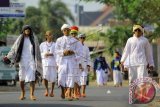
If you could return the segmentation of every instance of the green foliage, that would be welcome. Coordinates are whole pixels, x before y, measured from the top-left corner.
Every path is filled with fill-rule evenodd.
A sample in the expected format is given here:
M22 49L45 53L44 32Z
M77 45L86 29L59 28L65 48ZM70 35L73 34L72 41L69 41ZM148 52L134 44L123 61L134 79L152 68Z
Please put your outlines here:
M54 34L54 38L57 38L61 33L60 28L62 25L63 24L68 22L66 22L69 18L69 20L74 21L74 19L70 11L63 2L56 0L40 0L39 2L39 6L38 8L34 7L27 7L26 10L26 17L22 19L11 19L7 20L7 22L5 21L6 24L4 26L0 25L0 28L3 28L0 33L0 38L6 37L7 35L7 33L19 35L21 31L23 25L28 24L26 25L31 25L35 34L37 35L41 42L44 38L44 33L48 30L52 30ZM2 21L0 22L2 23ZM3 22L4 24L4 20Z
M107 37L109 42L108 47L110 53L113 54L114 51L118 48L118 49L125 46L127 39L132 36L132 33L131 28L132 30L131 26L123 26L119 25L121 26L115 26L117 27L110 28L106 34Z
M4 41L7 35L11 29L11 28L10 24L14 21L12 20L7 18L3 19L5 18L0 18L0 39L2 40L3 39Z
M42 25L43 25L43 29L40 30L43 32L44 32L49 29L53 30L56 37L56 38L59 36L56 36L61 34L60 28L62 25L62 24L66 23L66 20L67 18L71 20L72 21L74 21L74 19L69 10L63 2L56 0L50 0L44 1L46 0L40 0L40 5L39 3L40 8L39 8L41 12L43 17L41 21Z
M127 39L132 35L132 31L131 31L133 23L134 24L140 24L145 26L146 25L154 26L155 28L154 32L152 33L147 33L147 36L150 41L152 41L152 39L156 39L156 38L160 37L160 14L158 14L160 10L160 4L159 0L82 0L85 1L90 2L94 1L105 4L109 5L113 5L111 6L115 7L114 12L114 18L120 20L124 21L123 20L127 19L131 21L132 25L124 26L119 26L113 27L106 33L106 37L110 43L106 45L108 45L111 54L116 48L118 48L124 46L124 43L125 45Z

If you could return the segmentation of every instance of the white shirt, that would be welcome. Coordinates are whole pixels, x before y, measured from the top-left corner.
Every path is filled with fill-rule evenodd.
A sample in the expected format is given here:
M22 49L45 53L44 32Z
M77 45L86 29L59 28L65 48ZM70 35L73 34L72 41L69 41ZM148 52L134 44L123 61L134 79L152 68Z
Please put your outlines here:
M135 36L131 37L128 39L125 47L124 50L121 60L121 62L125 62L128 56L128 61L126 62L130 64L127 65L132 66L145 65L149 64L150 66L154 66L153 58L152 53L151 47L149 42L144 36L140 36L139 38Z
M82 48L82 56L81 60L82 64L86 66L86 65L90 65L90 59L89 48L85 45L83 43Z
M54 42L50 42L50 43L46 41L40 44L40 48L42 59L42 65L45 66L58 66L56 64L56 60L55 47L55 43ZM48 53L52 53L53 55L54 56L50 56L46 57L45 54Z
M34 63L33 52L33 47L30 41L29 37L24 37L24 41L22 53L20 63L19 62L20 66L26 66L27 65L28 67L28 64L33 64Z
M81 73L82 76L87 76L88 72L87 69L87 65L90 65L90 59L89 48L85 45L83 43L82 48L82 56L81 61L83 69L84 67L84 72Z
M74 51L75 55L74 54L75 60L77 60L77 64L78 63L80 63L79 59L78 61L77 58L78 60L78 56L81 56L81 47L78 42L80 42L78 40L70 36L65 36L65 35L57 39L55 49L56 49L56 53L58 56L57 62L59 66L59 64L60 64L62 60L60 59L64 58L68 58L72 56L64 56L63 54L64 50L70 50Z

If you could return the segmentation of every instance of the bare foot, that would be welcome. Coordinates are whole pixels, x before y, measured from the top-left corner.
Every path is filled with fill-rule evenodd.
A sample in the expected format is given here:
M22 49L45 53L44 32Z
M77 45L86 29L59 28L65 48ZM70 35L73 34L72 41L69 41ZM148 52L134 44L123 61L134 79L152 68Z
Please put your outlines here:
M45 92L44 95L46 98L48 96L48 92Z
M54 94L52 93L50 93L50 97L54 97Z
M36 101L36 97L34 96L30 96L30 99L34 101L35 99Z
M24 100L26 98L24 96L20 96L19 99L20 100Z

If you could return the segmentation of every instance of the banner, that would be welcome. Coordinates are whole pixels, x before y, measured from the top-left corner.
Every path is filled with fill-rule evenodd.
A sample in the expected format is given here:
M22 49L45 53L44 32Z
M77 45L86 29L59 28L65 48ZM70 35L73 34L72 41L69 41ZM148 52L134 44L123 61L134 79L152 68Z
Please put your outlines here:
M20 2L16 1L16 3L14 0L10 0L9 3L9 7L3 7L5 6L1 7L0 8L0 16L1 18L12 17L14 18L19 17L25 17L25 3Z

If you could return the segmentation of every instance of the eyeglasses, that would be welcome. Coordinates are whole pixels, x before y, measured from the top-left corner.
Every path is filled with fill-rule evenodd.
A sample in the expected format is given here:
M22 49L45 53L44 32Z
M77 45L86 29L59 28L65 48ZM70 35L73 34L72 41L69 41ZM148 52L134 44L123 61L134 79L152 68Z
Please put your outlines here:
M71 33L71 35L77 35L77 33Z
M85 39L85 37L80 37L80 39Z
M137 29L133 31L137 32L141 32L141 30L139 29Z

